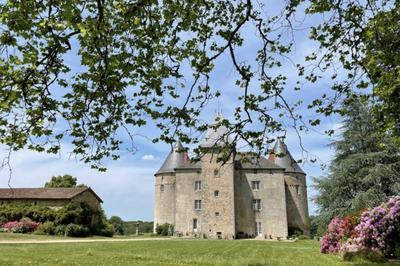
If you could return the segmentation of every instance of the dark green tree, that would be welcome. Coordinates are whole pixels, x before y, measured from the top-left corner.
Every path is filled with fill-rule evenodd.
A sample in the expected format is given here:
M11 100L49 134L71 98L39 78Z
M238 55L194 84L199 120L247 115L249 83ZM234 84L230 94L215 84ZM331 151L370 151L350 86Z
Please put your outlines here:
M122 219L118 216L113 216L109 218L108 222L112 225L113 225L114 229L116 234L120 235L124 235L124 223Z
M331 164L328 175L315 180L315 187L319 193L314 199L319 208L320 215L316 219L325 231L326 226L333 217L337 215L345 215L358 212L363 209L374 207L385 201L391 196L400 194L400 150L398 146L394 145L389 135L386 139L378 130L381 123L377 120L372 110L371 104L354 98L353 103L348 106L348 110L342 126L343 131L339 140L333 142L332 144L335 149L335 156Z
M82 187L86 187L83 184L77 185L77 178L74 177L70 175L61 175L59 176L53 176L50 181L45 183L45 188L63 188Z

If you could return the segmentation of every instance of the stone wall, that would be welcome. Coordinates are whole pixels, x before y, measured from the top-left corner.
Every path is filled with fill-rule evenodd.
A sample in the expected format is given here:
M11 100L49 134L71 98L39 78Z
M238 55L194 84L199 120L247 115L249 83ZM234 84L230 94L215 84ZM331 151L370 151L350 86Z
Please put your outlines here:
M72 203L79 203L84 202L93 210L100 210L100 204L101 204L97 198L88 190L78 195L71 200ZM97 214L93 214L95 215L92 215L90 223L92 224L90 225L94 225L99 223L99 215Z
M175 226L174 230L185 235L202 235L201 231L203 222L202 219L201 210L199 211L195 210L194 205L194 200L200 200L204 197L202 196L203 190L195 190L195 181L199 180L200 182L201 178L200 171L192 170L194 171L186 170L178 170L176 173L176 200L175 204L176 208L175 217ZM195 231L193 228L193 219L197 219L197 228Z
M161 174L155 176L155 197L154 220L154 233L158 223L160 225L166 223L175 224L175 188L176 184L175 173L168 174ZM163 185L163 189L161 188Z
M98 199L89 191L88 190L78 195L71 200L72 203L79 203L84 202L93 210L98 210L100 207L100 203Z
M202 201L203 207L201 212L202 218L202 232L209 238L218 238L231 239L235 237L234 184L234 173L233 160L229 160L223 165L219 162L217 162L217 154L213 154L209 152L202 157L202 167L201 178L203 181L203 197ZM215 191L218 191L218 197L215 196Z
M242 233L255 236L255 223L260 221L262 233L255 237L266 238L278 238L276 237L284 238L288 235L285 193L284 178L283 171L256 170L252 169L248 170L238 170L235 181L236 223L237 226L236 231L238 235ZM261 199L261 211L254 211L252 205L253 199ZM260 181L260 186L259 190L252 190L252 181Z
M306 179L304 174L294 173L285 173L285 184L287 207L288 225L290 229L291 233L293 233L293 230L300 230L304 234L308 235L310 232L310 226L308 210L307 192Z
M254 197L251 185L252 176L246 176L246 173L244 171L236 170L235 173L235 211L236 233L237 237L250 237L255 235L255 215L254 211L252 207L252 201Z

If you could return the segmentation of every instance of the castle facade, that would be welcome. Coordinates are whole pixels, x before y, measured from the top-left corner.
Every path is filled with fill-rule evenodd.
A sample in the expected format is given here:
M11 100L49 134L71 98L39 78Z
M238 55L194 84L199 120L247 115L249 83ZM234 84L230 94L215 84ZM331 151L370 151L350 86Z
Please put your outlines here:
M306 175L298 165L289 152L284 142L278 138L268 158L254 158L245 153L239 153L223 164L217 161L217 156L213 147L223 144L223 140L230 141L223 136L224 128L208 129L201 146L209 150L198 162L193 163L181 143L177 142L163 164L155 175L155 194L154 227L166 223L172 225L174 234L207 238L218 238L229 239L250 237L266 239L285 238L295 233L309 234L309 221L307 197Z

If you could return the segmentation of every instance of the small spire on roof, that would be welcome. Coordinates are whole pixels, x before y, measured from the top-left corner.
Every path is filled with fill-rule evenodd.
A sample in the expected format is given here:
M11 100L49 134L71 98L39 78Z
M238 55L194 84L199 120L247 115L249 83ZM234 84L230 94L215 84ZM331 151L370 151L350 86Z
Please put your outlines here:
M290 172L303 173L304 175L304 172L293 158L283 140L285 138L281 137L277 137L274 147L270 154L269 159L270 160L280 166L285 168L286 172Z
M214 117L214 121L211 123L211 127L209 127L205 134L205 136L200 146L204 148L212 148L216 146L219 146L227 144L232 142L227 134L228 130L224 125L220 125L216 128L213 128L217 125L221 123L221 122L224 118L221 112L217 112Z

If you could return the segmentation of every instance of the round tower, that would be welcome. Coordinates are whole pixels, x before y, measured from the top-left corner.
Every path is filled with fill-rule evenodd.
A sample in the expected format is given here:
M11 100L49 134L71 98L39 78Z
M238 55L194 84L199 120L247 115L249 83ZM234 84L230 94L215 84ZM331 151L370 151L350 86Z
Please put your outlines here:
M175 211L176 189L175 191L176 182L175 169L183 165L184 163L189 161L189 158L187 152L184 148L180 142L176 142L173 147L171 151L159 170L155 173L155 197L154 220L154 233L158 224L159 225L166 223L174 225L175 223Z
M293 158L284 142L279 138L278 138L270 155L269 160L282 167L285 168L285 173L284 177L285 179L286 201L287 209L288 229L289 235L293 234L297 231L300 231L304 234L308 235L310 232L310 226L308 208L306 175Z

